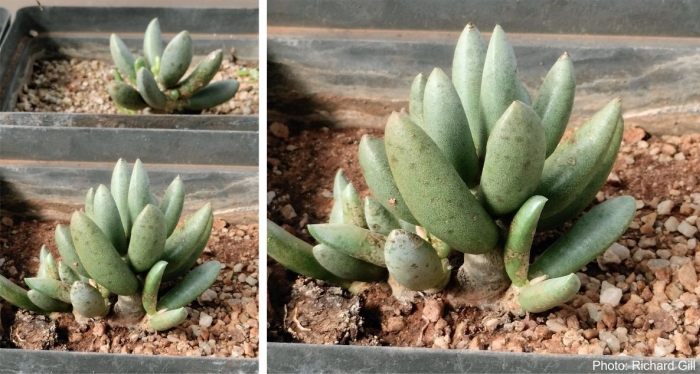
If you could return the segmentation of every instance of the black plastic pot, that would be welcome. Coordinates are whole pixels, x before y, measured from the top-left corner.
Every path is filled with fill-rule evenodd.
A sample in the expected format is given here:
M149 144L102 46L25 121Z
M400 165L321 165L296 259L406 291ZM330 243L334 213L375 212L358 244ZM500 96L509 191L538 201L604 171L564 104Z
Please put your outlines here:
M547 72L561 54L568 50L576 69L577 92L571 124L579 124L612 99L611 95L622 95L626 124L637 124L654 133L682 133L700 131L700 26L695 18L700 12L700 3L690 0L672 0L661 2L651 0L589 1L533 0L448 0L437 2L417 0L353 0L340 2L329 0L270 0L268 7L269 116L273 120L280 116L289 122L320 122L326 125L383 127L387 114L407 106L408 92L411 82L417 73L429 74L435 66L449 74L455 45L462 30L468 22L473 22L486 38L497 23L503 27L515 49L518 60L519 73L531 95L535 94Z
M0 349L0 358L3 362L0 366L0 373L184 373L190 374L199 373L232 373L251 374L258 373L258 361L254 359L241 359L219 358L158 356L115 354L85 353L50 351L33 351Z
M596 372L617 373L684 373L695 372L700 369L700 360L686 359L654 359L625 356L567 355L515 353L504 353L485 351L467 351L411 348L341 346L295 344L268 343L268 373L303 373L307 374L324 373L488 373L592 373Z
M116 32L132 50L140 50L144 31L151 19L158 17L165 39L172 37L181 30L188 30L192 37L196 56L202 56L218 48L228 51L235 46L237 57L243 60L258 60L258 9L151 8L60 7L47 7L42 10L38 7L23 8L19 10L2 46L4 52L0 57L0 112L11 112L15 106L20 89L31 73L33 62L38 59L75 58L93 58L111 61L109 50L109 35ZM230 116L211 116L199 116L199 121L211 124L225 124L231 121ZM105 127L116 127L111 115L91 115L91 120L99 122ZM148 127L154 116L144 116L139 120L142 127ZM0 113L0 121L17 122L10 119L16 113ZM60 123L65 121L59 118L70 114L57 113L55 118ZM52 125L49 121L43 124Z
M8 10L4 8L0 8L0 44L1 44L4 38L5 34L9 28L10 22L10 14Z
M109 170L120 156L131 163L138 157L149 167L153 188L162 192L176 174L180 173L188 190L198 192L188 198L185 214L208 201L212 202L214 213L232 223L257 223L258 201L258 116L180 115L119 115L13 112L19 90L29 76L35 59L67 58L96 58L111 60L109 52L109 37L112 32L120 34L125 43L136 50L140 48L145 27L152 18L158 17L165 36L170 38L183 29L190 30L196 55L203 55L218 48L226 51L235 46L239 59L258 60L258 9L51 7L20 8L2 46L0 57L0 178L17 194L3 194L4 203L0 210L8 211L7 199L31 203L35 208L12 212L17 215L39 215L48 219L66 219L75 208L81 205L86 189L109 180ZM35 38L29 34L32 30L39 34Z

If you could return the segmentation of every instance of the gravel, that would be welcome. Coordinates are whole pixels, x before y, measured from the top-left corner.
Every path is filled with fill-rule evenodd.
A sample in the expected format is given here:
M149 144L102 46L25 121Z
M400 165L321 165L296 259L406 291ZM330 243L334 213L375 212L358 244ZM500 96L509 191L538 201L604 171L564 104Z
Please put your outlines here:
M112 61L71 59L69 60L39 60L34 62L32 75L27 83L22 86L15 109L18 111L33 112L93 113L98 114L119 114L107 91L107 83L113 79L111 72ZM257 62L234 62L234 57L224 58L220 71L215 75L213 82L230 78L239 80L240 87L233 99L216 107L203 111L202 114L252 115L259 113L259 96L258 81L248 76L240 76L236 73L243 69L257 68ZM145 109L143 113L148 113L150 109Z

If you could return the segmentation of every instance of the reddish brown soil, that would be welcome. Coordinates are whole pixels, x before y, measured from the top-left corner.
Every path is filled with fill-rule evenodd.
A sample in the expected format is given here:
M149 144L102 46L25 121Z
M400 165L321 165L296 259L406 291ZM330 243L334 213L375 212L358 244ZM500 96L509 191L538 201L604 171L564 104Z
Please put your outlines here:
M618 264L609 264L605 271L593 262L578 274L586 279L580 293L573 301L548 312L521 317L469 308L455 310L445 303L445 291L412 304L403 303L393 298L386 284L377 283L358 295L342 292L347 300L359 298L360 312L356 338L346 334L354 329L344 327L340 330L316 329L317 324L328 325L327 315L308 307L310 294L316 307L324 307L323 292L337 296L341 290L294 275L269 258L269 341L293 341L343 344L482 349L527 352L616 354L622 352L632 355L695 357L700 355L697 333L700 326L699 291L686 278L681 286L677 264L659 270L647 265L648 258L689 262L685 274L690 277L700 272L700 246L696 247L698 235L687 237L674 230L669 231L663 224L671 217L692 222L700 212L700 207L691 195L700 191L697 172L700 168L700 135L668 137L653 136L638 128L628 128L615 167L597 201L620 195L632 195L641 205L630 228L618 242L631 250L632 257ZM341 167L362 198L369 193L357 161L357 145L362 135L369 134L381 137L381 130L290 127L276 123L271 125L268 134L268 218L309 243L315 243L305 228L306 224L327 222L331 207L333 178L337 169ZM599 304L601 282L608 282L624 290L619 306L602 305L602 319L592 320L584 303ZM537 238L535 252L540 251L559 236L560 232L550 232ZM665 200L673 201L674 207L670 215L655 215L658 203ZM619 348L609 341L609 335L599 335L599 331L606 331L618 338ZM668 323L649 324L648 320L661 317ZM335 320L340 327L349 320L346 315ZM648 229L642 227L651 214L653 219ZM297 310L295 322L290 316L290 310ZM306 309L310 316L301 315ZM351 339L337 339L347 335Z
M258 345L257 283L258 225L232 226L221 220L216 220L208 245L199 262L217 260L225 265L216 281L210 288L219 296L205 301L201 298L191 303L188 320L174 329L157 333L150 333L136 327L123 327L111 325L109 320L90 319L87 323L79 323L71 313L54 314L49 318L20 310L1 299L0 347L6 348L43 349L100 352L206 356L211 355L229 357L256 357ZM54 242L54 227L67 222L25 221L4 217L0 226L0 273L26 289L21 279L34 276L38 268L39 250L43 244L59 261L60 257ZM192 325L196 331L200 313L206 313L214 318L210 327L199 327L199 336L194 335ZM161 291L165 292L171 285L167 285Z

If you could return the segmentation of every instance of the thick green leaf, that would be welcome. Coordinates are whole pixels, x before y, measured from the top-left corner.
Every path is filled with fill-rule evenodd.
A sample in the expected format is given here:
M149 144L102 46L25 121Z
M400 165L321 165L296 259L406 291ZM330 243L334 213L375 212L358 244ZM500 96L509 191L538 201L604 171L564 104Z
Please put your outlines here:
M151 201L150 188L150 181L147 172L140 159L137 159L134 165L129 184L127 204L129 209L130 221L134 222L136 218Z
M384 245L386 238L385 236L354 225L344 224L313 224L307 226L309 233L317 240L321 243L355 258L378 266L385 267L384 256Z
M71 232L69 227L58 224L55 230L55 241L59 252L64 262L74 270L78 274L82 276L89 277L88 273L85 270L79 258L75 249L71 235Z
M313 247L309 244L295 237L273 222L269 220L267 222L267 254L288 269L299 274L312 278L326 281L335 284L344 288L348 288L351 282L337 276L325 269L315 258L313 254Z
M140 110L145 108L149 105L144 100L139 92L130 85L126 83L114 80L108 84L107 89L110 96L114 102L124 108L131 110Z
M117 205L110 192L105 185L100 185L95 192L94 203L94 208L93 220L107 237L120 255L125 255L127 250L127 240L125 232Z
M423 122L423 101L426 83L427 81L424 75L421 73L416 76L413 82L410 89L409 106L409 116L415 123L420 124Z
M469 23L462 32L456 46L452 65L452 81L462 103L463 108L467 118L473 142L478 156L483 159L485 152L488 133L481 119L481 108L480 101L482 76L487 52L487 47L479 31L473 24Z
M32 303L27 294L28 291L15 284L5 277L0 274L0 297L1 297L10 303L20 308L36 312L37 313L46 313L41 308Z
M385 131L385 145L391 171L400 192L413 215L426 230L459 251L475 254L484 253L494 248L498 240L498 229L494 221L471 193L467 186L434 142L415 124L406 115L394 113L390 116Z
M86 282L79 281L73 284L70 290L70 296L71 302L74 308L79 314L89 318L104 317L109 311L109 304L98 290L98 289Z
M172 310L168 310L155 314L150 317L150 326L156 331L164 331L179 325L186 320L188 315L187 310L183 307Z
M538 283L525 286L521 291L518 301L521 307L526 311L532 313L538 313L543 312L565 303L573 299L577 293L581 285L580 280L574 273L568 275L542 281Z
M387 268L391 277L404 287L414 291L421 291L437 287L442 288L449 282L450 272L446 268L431 244L424 240L420 236L404 230L393 230L387 238L384 253Z
M144 54L149 62L150 66L156 66L156 57L162 56L163 52L161 30L158 19L154 18L149 24L144 34L143 49Z
M507 274L515 286L521 286L525 285L527 281L530 252L532 245L534 236L541 211L547 199L541 196L533 196L525 202L516 214L511 222L508 235L504 249L504 261Z
M193 110L203 110L222 104L232 99L239 88L239 82L236 80L228 79L226 80L218 81L210 84L190 98L185 100L185 108Z
M371 282L380 280L386 278L386 269L357 259L348 255L341 251L332 248L323 244L313 247L313 254L317 261L325 268L334 274L344 279L355 281Z
M172 87L176 85L189 68L194 52L191 38L188 31L183 31L178 34L168 43L163 52L160 63L159 81L167 87Z
M384 141L369 135L363 135L360 142L358 150L358 157L365 181L375 197L384 207L397 217L405 221L416 225L418 221L414 218L399 191L391 171L386 153Z
M145 279L142 294L142 303L145 311L150 315L155 314L157 310L157 298L163 274L167 265L167 261L159 261L152 266Z
M177 88L180 98L189 98L207 86L219 70L223 56L221 49L211 52L211 53L198 63L191 73L183 81Z
M128 197L131 172L128 164L124 159L120 158L117 162L113 170L110 187L110 191L118 209L119 213L125 232L126 238L130 237L131 227L131 222L132 222L128 204Z
M446 158L452 165L466 184L471 187L477 185L479 181L479 163L467 118L462 107L462 102L449 77L440 68L435 68L428 79L425 88L425 95L423 99L423 122L418 124L430 137L440 149Z
M167 236L171 235L178 224L184 204L184 197L185 195L183 182L179 175L173 180L173 181L164 193L161 203L159 207L164 216L167 228Z
M372 197L368 196L365 198L364 209L366 222L370 231L379 233L383 235L388 235L392 230L401 228L400 227L398 219L385 208L375 199Z
M168 98L160 89L152 73L147 68L142 68L137 71L137 88L144 101L151 107L157 109L165 109L168 102Z
M561 277L570 273L575 273L610 247L627 230L636 210L634 197L628 196L621 196L606 201L592 209L575 223L573 227L536 259L529 269L529 278L532 279L546 274L551 278Z
M87 272L96 282L115 294L120 295L131 295L137 292L139 287L139 281L101 230L91 219L81 212L75 212L72 217L70 228L76 251L82 264Z
M621 107L620 98L616 98L598 112L559 146L545 162L541 180L535 194L547 197L549 199L542 213L542 218L547 218L559 212L568 206L585 188L590 182L598 169L613 138L620 113Z
M622 140L624 129L624 124L621 116L620 117L611 143L598 169L589 183L576 199L573 200L569 205L553 215L541 220L538 224L538 231L547 230L557 228L579 215L594 199L596 195L606 183L608 177L614 166Z
M124 42L115 34L111 34L110 39L110 50L113 61L123 76L126 76L134 84L136 80L136 73L134 69L135 59Z
M44 294L38 291L32 289L27 292L27 295L30 301L37 306L42 309L49 312L69 312L72 308L71 304L55 299Z
M547 75L535 99L533 109L540 117L545 130L547 152L545 156L549 157L553 153L562 137L567 126L573 105L576 85L573 65L569 57L568 53L565 52L558 60L551 69Z
M530 107L519 101L515 101L504 113L492 130L487 147L480 187L487 209L496 216L502 216L515 211L529 198L533 195L539 183L545 161L545 141L544 130L538 116Z
M220 272L221 268L221 263L217 261L209 261L195 268L191 271L174 287L159 300L157 304L157 309L159 310L164 308L170 310L178 309L187 305L198 297L213 284Z
M481 120L489 135L498 120L506 110L520 95L520 81L517 75L517 61L512 47L508 41L502 28L498 24L492 33L487 52L482 76L480 96L481 110Z
M341 196L343 215L343 222L347 224L353 225L364 228L367 228L367 224L365 220L362 202L354 186L350 182L345 188Z
M145 207L140 215L135 219L132 231L131 239L129 243L127 256L132 269L137 273L142 273L147 271L160 259L163 254L167 237L167 229L164 216L159 209L150 204Z

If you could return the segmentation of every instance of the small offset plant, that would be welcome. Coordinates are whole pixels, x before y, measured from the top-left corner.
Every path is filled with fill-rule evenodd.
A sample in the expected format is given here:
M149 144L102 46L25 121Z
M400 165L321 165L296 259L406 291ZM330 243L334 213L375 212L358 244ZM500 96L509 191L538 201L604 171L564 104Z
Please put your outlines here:
M530 254L536 231L559 228L582 213L605 183L615 161L623 135L620 98L614 99L561 144L574 101L575 82L572 62L566 53L552 66L533 102L518 77L515 53L500 26L496 26L487 47L478 30L469 23L456 45L451 79L437 67L427 79L420 73L411 86L408 114L395 112L388 118L383 140L365 134L359 145L359 160L364 177L373 195L362 201L341 170L336 175L333 191L334 201L329 223L307 225L308 231L320 244L313 247L268 221L268 254L292 271L354 290L362 289L361 282L388 281L396 298L412 299L415 290L427 293L446 289L448 300L455 306L469 305L518 312L542 312L573 299L581 285L575 273L611 246L627 229L636 211L633 197L625 196L609 199L578 219L573 226L531 263ZM448 256L452 250L464 253L464 261L453 278Z
M213 223L211 205L207 204L178 226L184 203L184 187L180 176L176 177L168 188L159 204L155 196L151 193L148 175L141 161L137 159L131 171L126 161L119 159L112 174L111 191L104 184L87 192L85 210L73 213L69 227L58 225L55 230L55 241L62 259L58 263L43 245L40 254L40 266L36 277L23 279L31 290L27 291L0 275L0 297L21 308L44 314L73 311L77 315L93 318L108 316L113 295L117 295L113 310L118 323L133 324L143 319L145 327L158 331L166 330L184 322L187 317L185 306L198 297L214 283L222 266L218 261L207 262L190 270L206 247ZM161 282L172 281L187 273L184 277L162 297L158 298Z
M124 42L115 33L110 36L110 49L112 57L118 69L112 71L115 78L108 86L108 92L119 109L125 112L135 111L150 107L157 112L170 113L175 111L194 110L204 110L221 104L233 98L239 87L238 81L233 79L224 80L209 84L219 69L222 62L222 53L220 49L213 52L200 61L188 76L182 79L191 64L194 52L191 37L187 30L178 34L163 48L160 26L157 17L149 23L144 36L143 51L145 56L135 59Z

